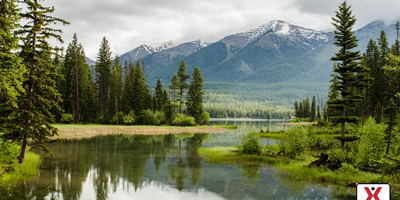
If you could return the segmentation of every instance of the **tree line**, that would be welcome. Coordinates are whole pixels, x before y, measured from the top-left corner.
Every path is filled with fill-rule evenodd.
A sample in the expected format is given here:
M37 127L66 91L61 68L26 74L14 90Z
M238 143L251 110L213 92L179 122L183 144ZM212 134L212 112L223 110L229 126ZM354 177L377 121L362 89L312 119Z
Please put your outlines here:
M191 76L187 74L186 63L182 60L179 64L178 70L171 79L168 87L171 94L163 86L159 78L153 91L150 87L146 73L146 65L144 61L140 62L139 60L135 63L126 60L124 64L121 63L119 56L112 57L108 41L105 36L101 42L95 65L91 67L86 63L86 57L82 45L78 43L76 33L67 49L64 58L58 57L54 59L59 69L60 74L63 78L58 80L58 90L62 97L62 101L59 106L66 112L63 114L53 113L58 116L57 121L70 122L78 123L83 122L87 123L92 122L107 124L150 124L157 125L161 123L174 124L179 124L178 120L174 122L176 114L184 114L195 117L189 125L193 125L193 122L203 123L202 116L207 115L203 110L203 93L204 80L198 67L196 67ZM181 116L184 121L188 117Z
M19 164L24 162L29 139L33 146L43 150L50 155L51 153L46 144L52 141L51 137L58 134L58 130L52 125L56 122L88 122L138 124L159 124L190 125L207 123L209 119L208 113L203 110L203 90L204 82L200 70L196 67L191 76L187 74L185 61L181 60L177 73L172 77L169 89L173 92L171 101L168 93L159 80L153 95L146 79L144 62L126 62L123 67L118 56L113 59L107 39L103 38L94 66L89 66L86 61L84 48L79 42L76 34L66 50L50 45L49 39L55 39L63 44L61 36L62 30L50 27L53 24L60 23L67 26L69 22L51 15L54 11L54 7L45 7L36 0L19 0L1 1L0 14L0 81L0 137L2 141L20 144L21 148L18 158ZM179 109L179 115L175 110Z

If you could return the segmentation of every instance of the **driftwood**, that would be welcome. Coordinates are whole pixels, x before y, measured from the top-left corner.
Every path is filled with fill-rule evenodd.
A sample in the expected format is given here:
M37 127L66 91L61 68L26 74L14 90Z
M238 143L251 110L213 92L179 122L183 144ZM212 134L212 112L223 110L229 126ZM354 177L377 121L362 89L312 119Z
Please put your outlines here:
M339 160L334 161L336 160L329 159L329 155L322 152L318 160L314 161L308 165L309 167L313 166L314 167L325 166L331 170L335 170L340 168L341 166L341 161Z

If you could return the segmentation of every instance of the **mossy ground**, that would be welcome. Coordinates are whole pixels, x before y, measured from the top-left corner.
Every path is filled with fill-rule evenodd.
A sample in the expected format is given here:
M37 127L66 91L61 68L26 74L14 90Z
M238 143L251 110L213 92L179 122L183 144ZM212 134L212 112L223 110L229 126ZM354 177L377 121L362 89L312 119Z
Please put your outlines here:
M41 162L41 160L40 156L36 154L31 152L27 152L26 155L25 161L21 164L16 164L14 170L14 171L7 172L0 176L0 184L7 184L15 182L26 179L32 178L38 175Z

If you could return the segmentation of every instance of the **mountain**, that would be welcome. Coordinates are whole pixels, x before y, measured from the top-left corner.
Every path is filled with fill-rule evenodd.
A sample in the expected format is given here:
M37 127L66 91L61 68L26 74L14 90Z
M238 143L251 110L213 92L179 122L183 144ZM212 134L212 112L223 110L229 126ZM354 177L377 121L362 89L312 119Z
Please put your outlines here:
M129 51L121 55L120 58L121 62L124 63L125 61L129 61L132 60L132 62L135 62L141 58L142 58L153 53L165 50L170 48L174 46L172 43L173 42L167 42L163 43L160 43L149 45L144 44Z
M178 59L149 73L149 80L154 84L156 79L160 78L163 82L168 81L177 70L179 62L182 59L186 61L188 73L191 73L195 67L199 67L206 81L219 82L247 83L262 84L291 83L328 83L331 78L332 68L333 63L329 59L339 50L333 43L333 31L318 31L290 24L280 20L275 20L256 28L246 32L229 35L220 40L184 57ZM396 33L394 26L395 21L375 21L354 32L359 40L357 50L364 52L367 44L370 39L376 40L383 29L386 33L390 45L394 42Z
M143 45L133 50L122 55L121 58L122 63L123 63L132 59L132 62L136 62L137 60L144 61L146 66L146 73L150 73L174 61L179 60L190 54L194 53L200 49L205 47L214 42L212 41L208 41L200 39L194 41L188 42L175 46L171 44L169 46L165 45L166 48L159 48L155 50L147 48L147 45ZM143 51L144 47L146 47L147 51ZM137 52L134 55L133 52Z
M206 81L232 82L249 80L249 76L266 67L271 69L270 64L283 60L302 56L320 47L333 41L333 31L317 31L293 25L283 21L275 20L256 28L246 32L233 34L225 37L219 41L183 58L187 65L188 72L190 72L196 67L200 68ZM152 80L159 78L165 80L172 76L176 71L180 60L177 60L151 73L149 78ZM301 71L308 70L303 68Z
M91 60L90 58L86 57L86 61L90 66L95 65L95 61Z

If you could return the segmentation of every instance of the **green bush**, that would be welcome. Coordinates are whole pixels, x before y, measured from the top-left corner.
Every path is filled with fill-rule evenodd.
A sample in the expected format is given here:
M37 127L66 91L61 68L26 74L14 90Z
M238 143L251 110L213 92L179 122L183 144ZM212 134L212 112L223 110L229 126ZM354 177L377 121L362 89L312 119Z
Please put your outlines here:
M196 124L195 121L194 117L190 117L183 114L179 114L179 113L175 116L177 117L173 120L173 124L179 126L192 126Z
M194 117L187 117L181 121L181 125L188 126L192 126L196 124L195 121Z
M308 133L306 129L301 126L297 126L292 128L285 132L284 139L285 140L278 141L278 144L281 150L285 155L289 155L290 157L294 158L298 156L304 152L304 151L310 147L310 138L307 137Z
M375 120L370 117L366 122L363 127L358 128L361 136L358 148L357 163L366 166L371 166L372 162L371 160L379 160L384 155L385 151L385 144L384 135L385 125L381 124L376 124Z
M342 164L341 162L341 167L339 169L341 172L351 174L359 174L360 172L360 170L356 168L355 168L351 165L343 162Z
M199 115L197 116L196 123L201 125L208 124L210 120L210 116L208 112L204 111Z
M62 115L61 122L62 122L66 124L68 124L72 122L73 120L73 118L72 114L65 113Z
M7 172L9 171L13 171L15 167L18 162L17 157L19 156L20 150L20 146L14 143L11 143L7 141L4 141L0 140L0 171L4 171Z
M130 125L134 124L136 117L135 119L135 115L133 111L129 111L131 112L127 115L123 116L123 120L124 124L129 125Z
M123 112L121 110L118 114L118 124L122 124L124 116ZM114 115L109 122L109 123L113 124L117 124L117 122L116 115Z
M262 148L260 143L260 139L256 132L251 132L241 137L241 144L238 144L237 146L239 153L252 154L261 152Z

